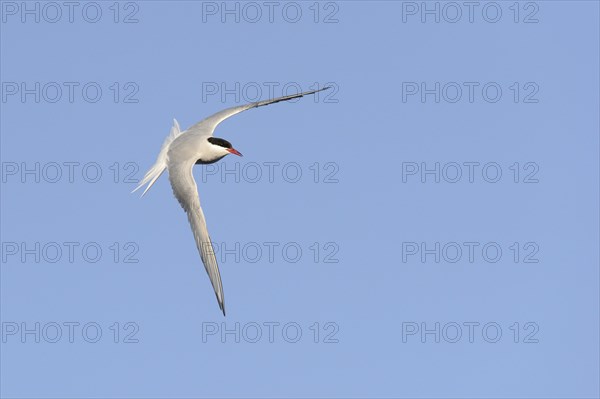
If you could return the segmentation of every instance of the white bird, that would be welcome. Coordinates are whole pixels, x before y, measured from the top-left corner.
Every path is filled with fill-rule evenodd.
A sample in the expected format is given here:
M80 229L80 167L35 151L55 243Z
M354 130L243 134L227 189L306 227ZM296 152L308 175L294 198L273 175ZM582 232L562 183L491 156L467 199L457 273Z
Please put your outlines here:
M225 316L224 296L220 274L203 212L200 203L196 184L191 170L195 164L208 164L216 162L229 154L243 155L232 147L231 143L224 139L213 137L213 133L216 127L227 118L246 110L279 102L293 99L316 93L330 87L320 89L247 104L226 109L216 113L199 122L182 132L176 120L161 148L155 164L150 168L138 186L133 192L148 184L142 195L143 197L166 169L169 173L169 179L175 196L187 214L198 250L215 292L220 309Z

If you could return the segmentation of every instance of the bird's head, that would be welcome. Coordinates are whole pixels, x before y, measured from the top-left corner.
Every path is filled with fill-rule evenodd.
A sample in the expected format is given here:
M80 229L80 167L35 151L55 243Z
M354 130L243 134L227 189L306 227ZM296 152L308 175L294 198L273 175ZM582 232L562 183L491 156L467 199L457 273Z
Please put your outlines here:
M211 144L211 149L217 154L221 156L225 156L229 154L234 154L239 156L243 156L240 152L233 148L230 142L224 139L214 137L210 137L206 140Z

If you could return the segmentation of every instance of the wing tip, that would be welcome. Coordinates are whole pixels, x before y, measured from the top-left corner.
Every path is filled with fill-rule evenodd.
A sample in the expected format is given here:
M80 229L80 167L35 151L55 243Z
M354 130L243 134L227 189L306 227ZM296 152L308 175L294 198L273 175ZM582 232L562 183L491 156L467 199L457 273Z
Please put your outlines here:
M332 86L324 86L323 88L317 89L310 92L308 93L312 94L332 88Z

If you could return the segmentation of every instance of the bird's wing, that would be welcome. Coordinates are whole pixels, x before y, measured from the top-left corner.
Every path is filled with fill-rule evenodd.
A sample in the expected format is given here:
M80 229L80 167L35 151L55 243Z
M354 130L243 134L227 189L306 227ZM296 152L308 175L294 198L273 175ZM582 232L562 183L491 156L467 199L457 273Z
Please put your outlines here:
M201 208L196 184L192 172L195 160L190 160L186 161L168 163L169 179L175 196L187 214L188 218L198 250L215 292L220 308L225 316L224 296L220 274L216 258L206 225L205 217Z
M229 108L216 113L206 118L187 129L187 133L206 135L212 136L215 129L221 122L230 117L246 110L271 104L283 101L286 101L312 94L331 88L329 87L324 87L324 88L286 96L271 99Z

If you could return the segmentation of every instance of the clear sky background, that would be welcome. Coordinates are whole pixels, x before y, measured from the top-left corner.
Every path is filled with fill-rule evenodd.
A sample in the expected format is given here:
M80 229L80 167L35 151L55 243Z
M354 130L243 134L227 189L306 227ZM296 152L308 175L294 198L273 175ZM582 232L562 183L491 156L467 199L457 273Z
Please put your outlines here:
M599 7L596 1L478 2L473 4L426 2L420 2L242 3L157 1L77 3L0 2L1 10L1 325L0 395L7 398L166 397L548 397L597 398L599 394L599 135ZM152 164L175 117L185 128L221 108L327 85L334 86L328 93L245 112L220 125L215 135L229 140L245 157L229 157L209 168L196 167L195 175L211 235L217 245L228 316L221 315L185 218L164 175L143 199L129 193Z

